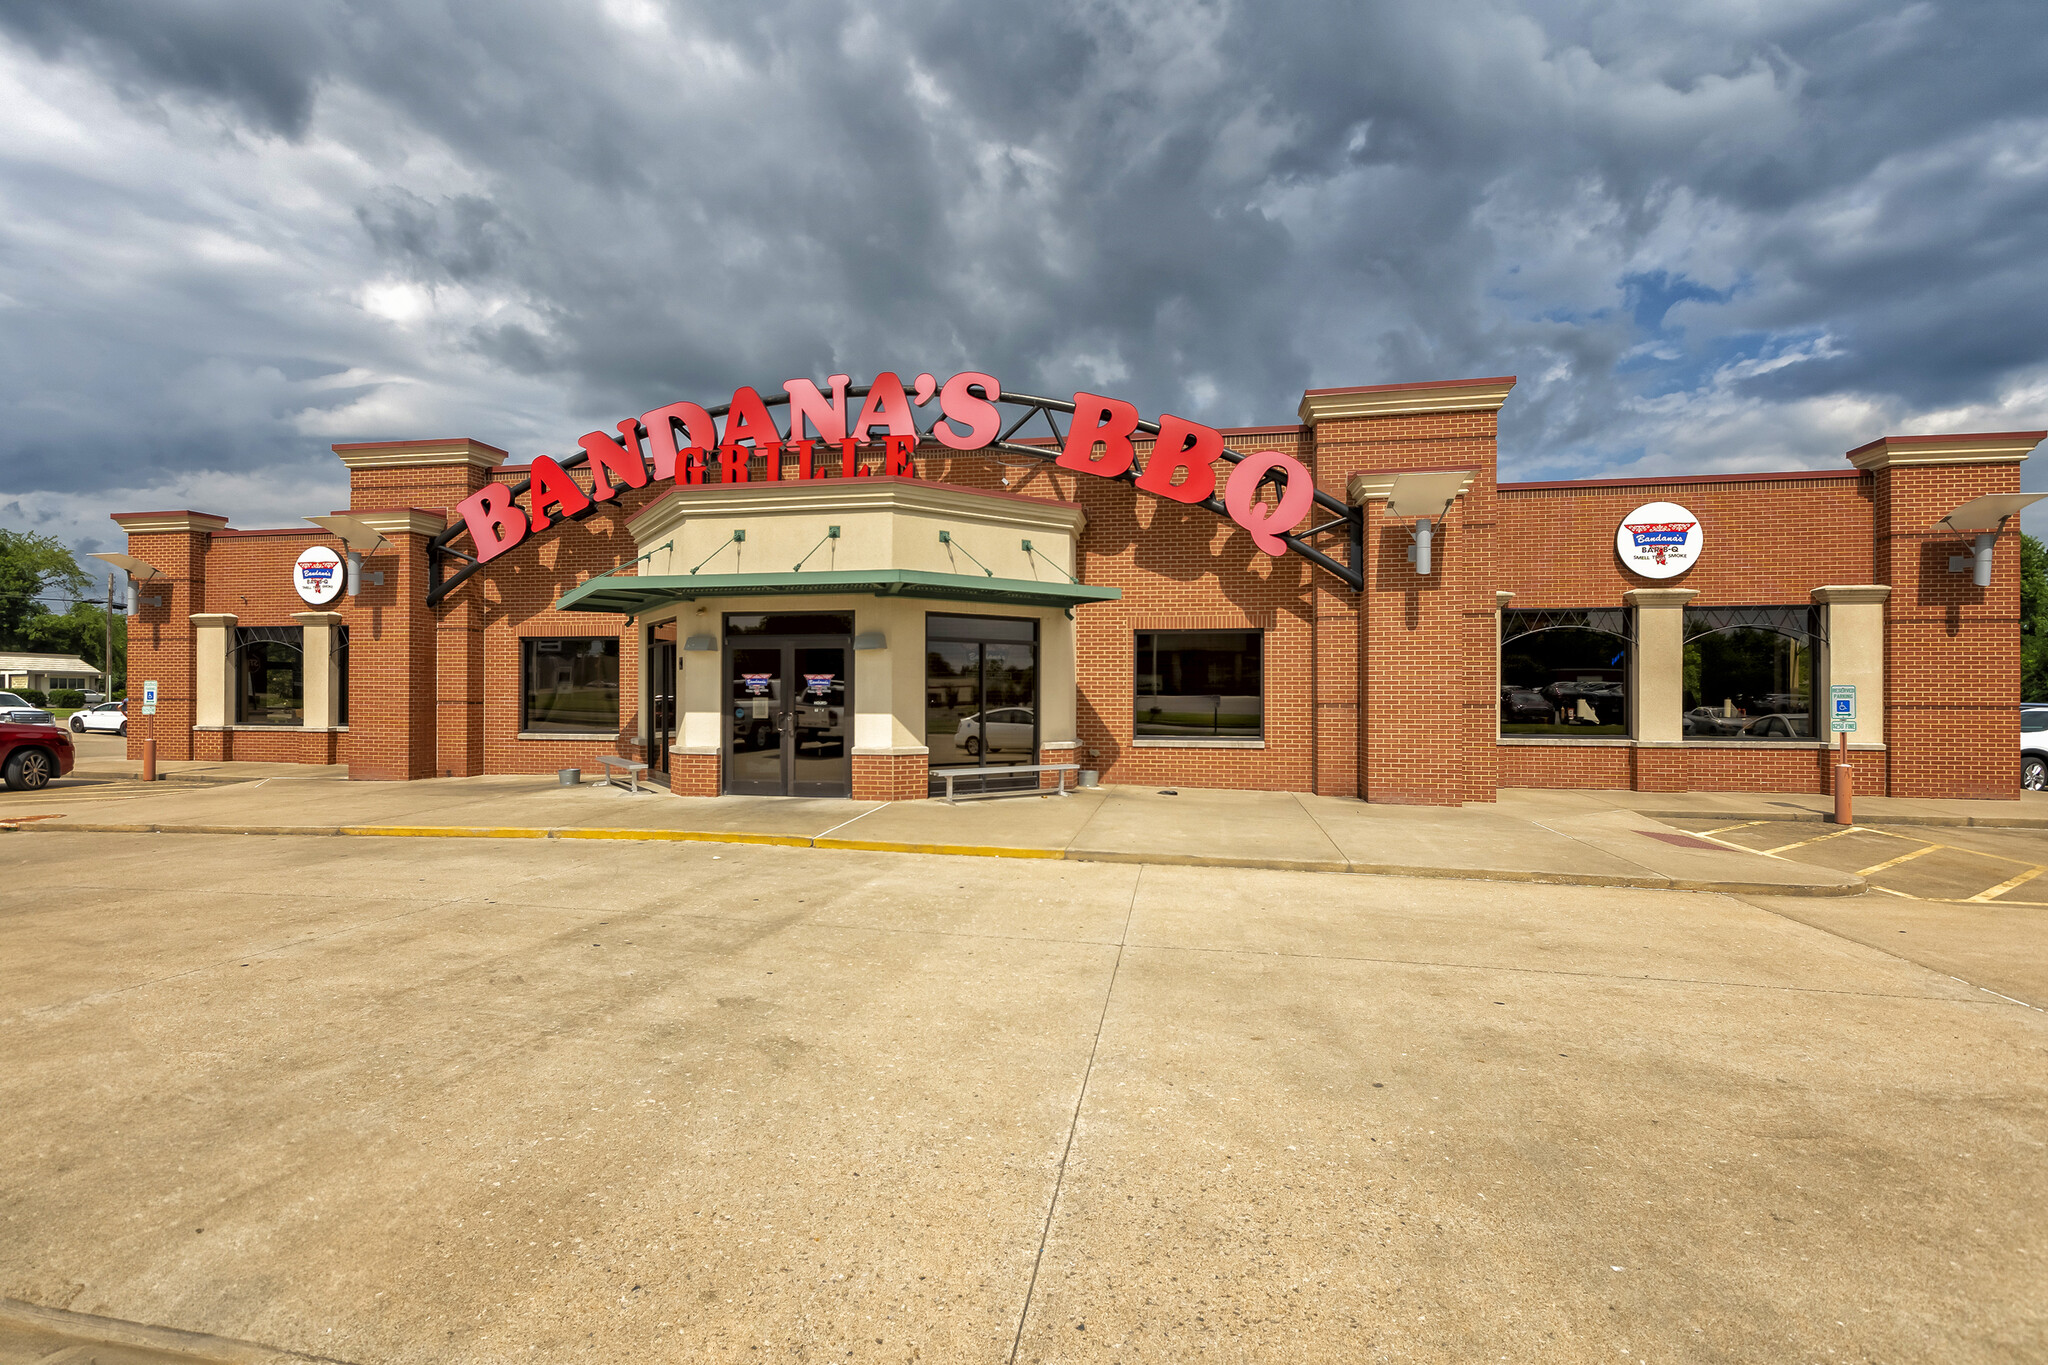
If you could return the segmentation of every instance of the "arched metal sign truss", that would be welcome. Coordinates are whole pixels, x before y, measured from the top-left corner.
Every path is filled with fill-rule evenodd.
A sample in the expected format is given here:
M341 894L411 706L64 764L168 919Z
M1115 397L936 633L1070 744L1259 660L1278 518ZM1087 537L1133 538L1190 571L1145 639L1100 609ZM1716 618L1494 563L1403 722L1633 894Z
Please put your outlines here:
M1317 489L1304 527L1278 536L1287 549L1356 590L1363 588L1363 511ZM982 456L1003 464L1001 453L1051 465L1067 439L1057 417L1073 415L1073 401L1005 391L995 401L1016 413L993 442L981 449L954 453L965 457ZM453 545L467 530L458 520L429 543L430 577L427 605L435 605L484 566L476 558ZM1193 504L1227 520L1230 516L1220 495ZM586 464L589 455L580 449L557 462L566 469ZM931 417L919 427L919 442L932 440L931 425L941 419L934 403ZM1220 457L1233 465L1247 458L1248 454L1225 446ZM1276 469L1260 481L1285 489L1287 475ZM760 395L768 408L787 407L788 395ZM1159 423L1140 420L1136 433L1156 437ZM1041 422L1053 444L1038 444L1032 422ZM1135 466L1114 478L1132 485L1141 471ZM510 497L516 500L530 491L530 480L511 488ZM849 397L864 398L873 386L861 385L847 388ZM727 416L730 403L706 409L715 420ZM604 509L607 504L597 504L576 515L576 520ZM461 566L448 573L450 560Z

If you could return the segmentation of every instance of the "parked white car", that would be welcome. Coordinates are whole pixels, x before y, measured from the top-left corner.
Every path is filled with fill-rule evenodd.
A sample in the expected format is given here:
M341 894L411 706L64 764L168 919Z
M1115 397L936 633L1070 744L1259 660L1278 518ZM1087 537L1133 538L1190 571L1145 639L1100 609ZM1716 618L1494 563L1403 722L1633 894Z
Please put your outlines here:
M2023 704L2020 713L2020 747L2021 753L2020 786L2026 791L2048 791L2048 704Z
M985 747L989 752L1031 750L1035 740L1035 726L1033 712L1028 708L1003 708L964 717L956 729L955 741L961 750L970 755L980 754Z
M76 733L106 733L125 736L126 730L125 702L111 702L75 712L69 720L70 729Z
M10 692L0 691L0 720L17 724L34 724L45 725L54 724L54 717L49 711L34 706L18 695Z

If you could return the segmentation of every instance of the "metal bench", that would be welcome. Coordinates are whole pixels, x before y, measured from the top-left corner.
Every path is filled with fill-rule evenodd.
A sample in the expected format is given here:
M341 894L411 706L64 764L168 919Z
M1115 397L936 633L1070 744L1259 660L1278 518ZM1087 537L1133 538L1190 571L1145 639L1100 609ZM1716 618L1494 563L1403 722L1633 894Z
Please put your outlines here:
M1062 797L1072 794L1066 788L1066 772L1080 772L1080 764L1043 764L1039 765L1003 765L971 769L937 770L932 775L940 777L945 781L945 799L948 804L956 804L954 783L957 778L985 779L994 775L1031 774L1054 772L1060 773L1056 794ZM1020 795L1036 795L1044 791L1040 786L1004 791L982 793L989 796Z
M600 757L598 760L605 770L604 784L614 786L618 770L623 769L629 781L629 788L634 795L638 793L638 775L649 768L646 762L614 757Z

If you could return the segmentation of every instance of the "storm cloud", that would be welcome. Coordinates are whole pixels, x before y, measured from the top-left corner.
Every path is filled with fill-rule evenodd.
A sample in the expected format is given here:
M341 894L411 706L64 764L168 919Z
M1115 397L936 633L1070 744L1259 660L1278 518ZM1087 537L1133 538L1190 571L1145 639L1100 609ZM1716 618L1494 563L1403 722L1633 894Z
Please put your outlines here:
M0 4L0 338L0 521L110 546L109 510L185 505L271 525L343 505L331 441L461 434L532 457L657 403L806 375L985 368L1022 390L1104 389L1160 411L1226 424L1289 421L1303 387L1516 373L1522 382L1503 417L1502 462L1509 478L1838 466L1843 450L1884 433L2048 426L2048 32L2038 0L1899 4L1849 0L1603 4L1568 1L922 4L323 0L7 0Z

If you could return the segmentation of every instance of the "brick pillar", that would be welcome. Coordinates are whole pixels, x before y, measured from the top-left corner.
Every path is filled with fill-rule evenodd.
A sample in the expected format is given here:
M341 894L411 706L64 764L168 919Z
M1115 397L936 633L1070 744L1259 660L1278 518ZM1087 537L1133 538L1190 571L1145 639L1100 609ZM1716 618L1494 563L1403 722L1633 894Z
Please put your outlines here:
M128 757L140 759L143 739L155 738L160 760L191 760L198 687L193 616L206 612L205 558L213 531L227 527L227 518L188 511L113 514L112 518L128 534L127 554L156 568L162 577L137 580L133 591L141 601L129 626L128 675L130 680ZM152 679L159 683L156 715L142 715L143 684Z
M1356 656L1348 669L1331 662L1330 676L1355 675L1356 794L1371 801L1407 804L1447 804L1494 799L1497 770L1497 620L1490 555L1494 521L1497 415L1515 381L1508 377L1308 392L1299 411L1314 435L1314 463L1319 486L1365 508L1365 590L1359 595ZM1398 473L1468 469L1472 478L1436 530L1433 571L1419 576L1406 557L1413 519L1389 519L1384 501ZM1346 727L1331 706L1318 707L1324 744ZM1319 758L1318 790L1328 790L1320 771L1342 772L1326 750ZM1335 646L1342 636L1320 619L1317 633Z
M1936 527L1946 514L1980 495L2019 491L2021 462L2048 433L2039 431L1930 437L1887 437L1849 453L1848 459L1874 476L1877 580L1890 586L1884 645L1884 718L1891 796L2017 798L2019 520L2015 516L1997 540L1992 586L1977 589L1968 572L1950 572L1950 557L1968 553L1974 537Z

